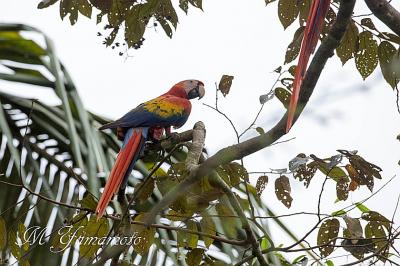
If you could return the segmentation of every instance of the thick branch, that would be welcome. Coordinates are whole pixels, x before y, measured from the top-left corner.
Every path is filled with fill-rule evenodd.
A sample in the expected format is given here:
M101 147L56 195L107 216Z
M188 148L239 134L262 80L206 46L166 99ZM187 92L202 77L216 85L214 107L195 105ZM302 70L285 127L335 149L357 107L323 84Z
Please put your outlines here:
M400 36L400 12L395 9L390 3L385 0L365 0L365 2L372 13L394 32L398 35Z

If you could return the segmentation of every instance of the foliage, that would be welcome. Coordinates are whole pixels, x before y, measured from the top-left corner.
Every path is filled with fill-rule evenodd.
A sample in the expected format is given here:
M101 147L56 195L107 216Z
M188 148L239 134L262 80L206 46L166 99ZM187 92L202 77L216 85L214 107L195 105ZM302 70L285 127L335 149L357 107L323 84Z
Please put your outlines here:
M80 14L91 19L93 10L98 11L97 18L97 25L103 21L108 21L104 28L105 35L103 43L107 46L112 46L112 48L119 47L121 43L126 44L128 48L132 48L136 49L140 48L144 40L143 36L148 28L161 26L166 35L171 38L178 24L178 16L171 0L162 0L164 1L154 0L143 1L135 0L131 1L120 0L42 0L38 5L38 9L46 8L59 2L60 15L62 20L68 16L72 26L76 23ZM202 9L202 0L179 0L179 8L187 14L190 6L197 8ZM118 36L122 38L122 42L118 40ZM98 36L104 35L99 32ZM120 51L120 56L124 53Z

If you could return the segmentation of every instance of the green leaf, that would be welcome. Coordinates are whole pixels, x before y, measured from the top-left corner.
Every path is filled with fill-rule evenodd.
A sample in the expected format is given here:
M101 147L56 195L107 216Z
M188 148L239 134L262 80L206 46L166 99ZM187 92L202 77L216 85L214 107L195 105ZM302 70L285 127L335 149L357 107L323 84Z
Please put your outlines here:
M275 92L275 96L279 99L286 109L287 109L290 103L291 94L287 89L280 87L276 87L274 91Z
M378 48L378 56L381 69L383 76L389 85L394 89L398 83L400 79L400 66L399 68L400 61L400 57L397 52L394 46L390 43L386 41L382 41Z
M221 78L220 83L219 81L218 89L223 95L225 97L229 94L233 79L234 79L234 76L227 75L223 75Z
M366 207L366 206L359 202L354 204L356 205L356 207L363 213L371 212L370 211L370 209Z
M133 246L134 250L138 253L142 255L148 254L147 253L150 247L154 242L155 228L151 227L147 227L142 225L136 224L132 224L131 226L131 230L139 240L138 243L134 243ZM142 222L145 219L146 215L145 213L141 213L133 220Z
M215 204L215 208L217 212L220 217L221 221L223 221L222 225L226 234L230 237L236 237L237 233L236 228L236 218L232 217L236 215L235 214L228 205L224 204L220 202L221 203Z
M346 211L342 209L343 210L340 210L336 211L331 214L333 216L341 216L346 214L347 212Z
M21 247L17 244L17 236L15 231L11 229L8 234L8 244L10 249L13 256L18 260L20 259L22 255L22 251Z
M29 241L26 241L25 237L26 233L26 228L24 224L20 222L19 221L18 228L18 236L21 240L23 244L22 245L22 250L27 251L28 251L29 247Z
M326 266L334 266L334 264L331 260L327 260L326 262Z
M188 247L193 248L193 249L197 247L198 239L199 241L199 236L195 234L190 234L190 232L187 236L187 241ZM195 221L191 220L190 219L187 223L187 229L197 232L197 224Z
M302 41L304 35L304 31L305 27L303 26L302 26L298 28L294 34L292 42L289 44L286 51L284 64L286 64L292 62L298 55L299 54Z
M202 220L200 222L201 231L208 234L212 235L216 235L216 227L211 217L207 216L203 216ZM205 237L203 236L204 243L207 249L214 241L214 239L213 238ZM207 215L206 213L205 215Z
M291 206L292 200L293 200L290 194L291 193L291 189L289 179L285 176L283 175L281 176L275 180L275 193L279 201L280 201L288 208L292 207Z
M292 264L294 264L298 263L306 257L306 255L301 255L297 257L292 261Z
M188 265L189 266L196 266L200 265L201 262L204 254L204 249L198 248L194 248L189 252L187 253L186 258L186 262Z
M285 29L293 23L296 19L299 13L299 9L297 7L297 0L279 0L278 5L278 15L282 25L283 25L284 29Z
M377 43L373 38L372 33L368 31L365 31L359 34L359 48L355 56L355 60L356 66L359 72L364 80L373 72L376 67L378 63L378 47Z
M148 199L152 194L155 187L155 182L154 178L151 177L142 182L137 184L137 186L135 186L135 191L136 199L140 202L142 202Z
M91 194L87 193L80 202L82 207L87 208L93 210L95 210L97 206L97 202Z
M260 135L265 134L265 132L263 128L261 127L257 127L256 130Z
M358 36L359 32L357 27L353 21L351 21L348 26L339 46L336 49L337 56L339 57L343 65L350 59L354 56L353 55L356 51L357 46L358 42Z
M136 43L142 38L145 31L146 24L143 21L139 16L138 7L139 5L135 5L127 14L125 24L125 37L129 48L134 46L133 45Z
M322 257L326 257L332 253L334 249L334 244L335 246L337 235L338 237L340 223L339 222L336 218L332 218L332 219L325 220L321 225L317 236L317 245L321 246L320 248L319 246L320 253Z
M95 255L98 250L105 242L105 237L108 233L109 227L107 219L103 217L97 221L97 218L94 216L92 216L87 223L84 229L84 237L82 241L80 241L80 246L79 253L80 257L91 258Z
M261 245L261 249L264 250L268 248L268 242L269 242L267 238L265 236L263 239L262 237Z
M1 218L0 216L0 251L4 250L5 246L6 248L7 240L7 230L5 221L2 216Z

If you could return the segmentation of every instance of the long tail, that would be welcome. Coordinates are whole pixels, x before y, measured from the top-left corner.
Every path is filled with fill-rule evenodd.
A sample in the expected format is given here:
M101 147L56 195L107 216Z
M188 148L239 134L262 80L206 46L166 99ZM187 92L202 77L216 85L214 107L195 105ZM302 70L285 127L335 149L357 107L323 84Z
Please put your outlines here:
M325 17L328 11L330 4L330 0L313 0L307 20L303 39L302 41L300 54L298 63L296 68L292 94L288 111L288 118L287 122L286 131L287 133L289 131L292 125L298 101L301 84L304 77L310 56L313 53L318 41L319 36L322 26Z
M121 186L121 184L125 185L135 163L137 161L142 150L148 133L148 128L133 128L126 131L124 142L115 162L108 179L103 192L97 206L96 211L97 217L98 219L102 217L106 208L114 195L116 194Z

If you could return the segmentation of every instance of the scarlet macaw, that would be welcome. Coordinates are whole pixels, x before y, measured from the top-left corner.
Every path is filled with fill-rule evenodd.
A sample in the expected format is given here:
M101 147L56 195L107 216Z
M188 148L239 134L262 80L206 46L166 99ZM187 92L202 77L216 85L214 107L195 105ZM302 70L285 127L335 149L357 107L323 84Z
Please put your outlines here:
M99 128L100 130L109 129L117 129L117 134L119 139L123 139L123 143L106 184L96 209L96 213L98 218L102 217L106 208L114 195L116 194L120 187L125 188L129 176L144 147L145 142L151 134L156 134L155 138L159 137L161 128L161 135L164 128L169 133L172 126L178 128L184 125L188 118L191 111L191 106L190 99L201 98L205 95L204 85L201 81L195 80L185 80L176 84L166 93L156 98L141 104L116 121L106 124Z
M298 101L301 84L304 77L310 56L314 52L319 36L321 29L323 23L329 8L330 4L330 0L313 0L307 20L302 41L299 59L295 72L295 78L294 78L292 94L288 111L288 118L286 128L286 132L288 132L292 125Z

